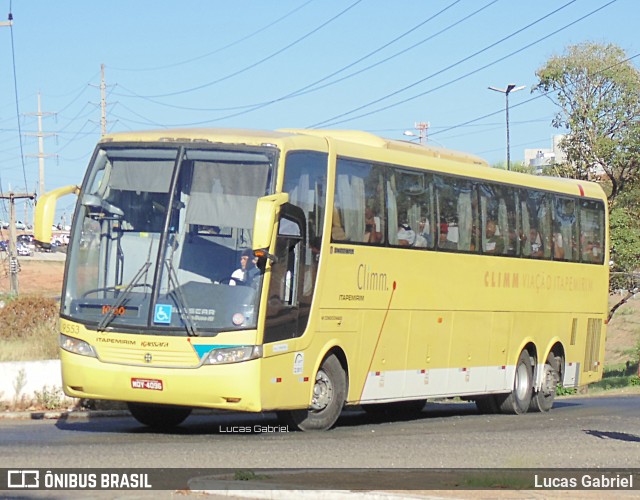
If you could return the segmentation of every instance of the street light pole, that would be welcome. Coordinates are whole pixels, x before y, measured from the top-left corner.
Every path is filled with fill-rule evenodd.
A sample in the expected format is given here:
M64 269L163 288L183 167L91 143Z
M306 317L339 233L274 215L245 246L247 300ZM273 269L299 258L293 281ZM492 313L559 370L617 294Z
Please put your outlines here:
M506 88L502 89L491 86L487 87L491 90L503 93L505 94L506 123L506 130L507 164L507 170L510 170L510 144L509 121L509 94L525 88L525 86L520 86L518 87L514 84L509 84Z

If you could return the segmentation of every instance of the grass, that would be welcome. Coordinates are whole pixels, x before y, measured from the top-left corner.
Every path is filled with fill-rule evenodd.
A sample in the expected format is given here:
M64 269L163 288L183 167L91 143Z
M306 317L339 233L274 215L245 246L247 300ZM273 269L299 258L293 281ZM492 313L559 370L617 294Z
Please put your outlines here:
M640 387L640 378L638 375L638 361L634 363L629 361L626 363L621 363L605 367L602 380L598 382L589 385L589 390L594 392L625 388L631 386L636 386Z

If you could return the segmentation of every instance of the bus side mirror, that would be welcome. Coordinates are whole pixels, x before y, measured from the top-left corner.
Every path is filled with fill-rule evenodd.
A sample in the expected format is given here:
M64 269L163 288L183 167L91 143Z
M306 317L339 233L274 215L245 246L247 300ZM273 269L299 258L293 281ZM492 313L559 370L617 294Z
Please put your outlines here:
M36 204L34 229L36 245L45 248L51 248L52 227L54 219L57 201L60 197L70 194L78 194L80 189L76 184L55 189L40 196Z
M278 214L282 205L288 202L289 197L287 193L279 193L273 195L262 197L257 200L254 222L252 248L257 256L259 251L262 256L272 259L269 251L275 235L275 228Z

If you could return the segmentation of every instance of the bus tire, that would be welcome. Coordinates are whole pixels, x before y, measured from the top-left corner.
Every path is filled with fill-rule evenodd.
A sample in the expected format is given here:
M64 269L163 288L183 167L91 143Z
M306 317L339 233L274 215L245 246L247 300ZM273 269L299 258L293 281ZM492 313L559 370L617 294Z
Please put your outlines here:
M128 402L127 405L130 412L137 421L146 426L158 429L168 429L179 425L189 416L192 410L189 408L165 405L157 405L138 403L134 403Z
M545 363L542 383L540 390L534 392L531 403L530 411L534 411L544 412L548 411L552 408L555 398L557 385L560 381L560 368L562 361L562 357L550 353Z
M533 373L530 354L524 349L520 354L518 361L515 368L513 389L510 393L500 396L495 396L501 412L507 414L522 414L527 412L531 402L533 391Z
M346 374L340 362L336 356L331 354L324 361L316 374L311 405L307 410L295 410L278 413L279 417L298 430L311 431L328 430L335 424L343 408L346 398Z

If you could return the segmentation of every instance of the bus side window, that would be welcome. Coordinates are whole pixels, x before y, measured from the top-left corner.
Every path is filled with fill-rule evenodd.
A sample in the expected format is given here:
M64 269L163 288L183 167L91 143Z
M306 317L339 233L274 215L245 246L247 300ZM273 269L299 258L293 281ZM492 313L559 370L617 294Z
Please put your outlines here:
M522 227L523 255L527 257L540 259L543 258L550 258L551 254L551 212L546 194L540 191L529 190L521 191Z
M296 288L294 285L294 280L296 276L296 250L299 242L287 238L279 237L276 246L276 255L278 262L272 265L272 278L269 301L276 301L283 306L292 306L296 305Z
M390 219L389 227L397 227L393 241L390 234L391 244L403 247L424 248L433 248L434 241L433 232L435 228L432 199L433 195L433 188L430 177L426 173L396 168L391 170L388 200L388 211Z
M580 245L581 261L587 263L593 263L602 264L604 261L605 239L604 241L605 227L604 205L599 202L585 200L580 203Z
M332 241L347 241L352 243L381 244L385 241L385 228L384 213L381 209L384 205L383 168L369 162L338 158L337 164L334 203L332 218Z
M293 338L302 334L307 322L299 326L299 298L302 282L300 269L304 266L303 257L304 253L303 230L297 222L291 219L282 217L280 221L279 229L276 241L275 255L276 259L271 266L271 274L269 288L264 342L272 342L288 338Z
M434 176L434 183L436 187L438 212L440 219L440 234L438 245L439 249L464 251L465 252L475 252L475 248L474 228L477 228L477 204L472 183L467 180L444 176Z
M574 199L557 196L554 199L553 241L553 256L554 260L579 261L579 256L577 251L578 231L578 220L576 203Z

